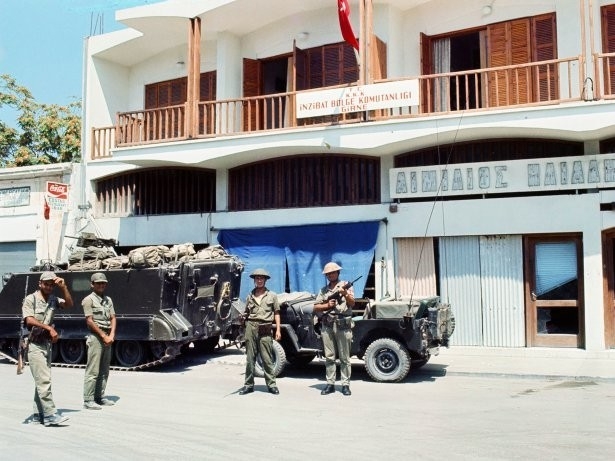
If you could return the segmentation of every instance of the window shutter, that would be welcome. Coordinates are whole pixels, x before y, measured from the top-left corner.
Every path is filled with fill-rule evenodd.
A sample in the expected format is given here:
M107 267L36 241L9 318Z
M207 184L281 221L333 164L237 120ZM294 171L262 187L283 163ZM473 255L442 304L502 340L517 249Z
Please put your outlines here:
M372 35L372 40L373 48L371 58L371 76L373 80L387 79L387 47L385 43L375 35Z
M603 53L615 53L615 5L608 5L601 8L602 24ZM605 61L604 70L603 69L604 75L605 86L604 90L606 94L613 94L615 91L615 58L612 57Z
M530 21L525 19L511 21L510 26L510 36L511 48L510 65L515 65L528 63L532 61L530 41ZM531 76L530 68L523 68L509 72L509 102L517 104L522 104L530 102L531 94L530 88Z
M434 73L432 38L422 32L420 35L421 61L421 69L422 75L429 75ZM431 108L429 104L431 100L431 95L433 90L430 86L430 80L421 80L421 113L427 113L431 112Z
M261 95L262 80L262 67L260 61L251 59L243 58L243 96L247 98ZM262 125L261 121L262 113L261 107L259 106L258 101L252 100L244 102L243 115L243 125L244 131L250 131L257 130Z
M509 64L509 44L508 40L510 24L505 22L493 24L488 26L487 30L489 54L488 55L488 67L494 67L505 66ZM489 72L487 80L488 90L487 89L489 107L494 107L506 105L506 71Z
M532 61L540 61L551 60L557 58L556 34L556 17L554 13L537 16L532 18L532 36L534 37ZM538 81L535 85L536 90L535 101L546 101L558 99L559 95L557 71L557 67L554 63L539 67L538 77Z

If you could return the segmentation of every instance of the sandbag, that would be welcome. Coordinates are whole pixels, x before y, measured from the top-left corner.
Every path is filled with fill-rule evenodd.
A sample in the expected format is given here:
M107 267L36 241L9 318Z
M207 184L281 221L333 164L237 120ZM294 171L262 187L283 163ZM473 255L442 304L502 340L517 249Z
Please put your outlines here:
M129 266L136 268L157 267L163 260L164 255L169 252L169 248L162 245L156 246L149 246L137 248L130 251L128 256L129 262Z

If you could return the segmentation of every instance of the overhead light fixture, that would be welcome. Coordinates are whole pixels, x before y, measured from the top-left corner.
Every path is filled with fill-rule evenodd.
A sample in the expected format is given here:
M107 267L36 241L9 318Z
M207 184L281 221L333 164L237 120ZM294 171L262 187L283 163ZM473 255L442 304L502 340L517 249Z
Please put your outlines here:
M486 5L482 7L482 14L483 16L487 16L491 14L493 9L491 5Z
M307 40L307 39L309 36L309 32L302 32L298 33L296 39L302 41Z

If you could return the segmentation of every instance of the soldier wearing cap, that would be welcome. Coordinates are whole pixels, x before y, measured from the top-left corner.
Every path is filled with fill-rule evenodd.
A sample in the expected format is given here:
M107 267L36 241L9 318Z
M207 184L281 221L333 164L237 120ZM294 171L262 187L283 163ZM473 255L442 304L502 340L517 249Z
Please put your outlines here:
M114 341L116 326L116 318L113 303L110 297L104 294L108 282L104 273L98 272L91 275L91 284L92 292L82 300L82 305L90 333L86 338L87 352L87 363L85 372L83 396L84 400L84 409L101 410L101 405L106 406L114 405L113 401L104 397L108 378L112 351L112 345Z
M329 262L324 267L322 272L326 277L328 283L320 291L315 300L314 311L321 316L322 325L321 329L326 367L326 378L327 384L320 394L325 395L335 392L336 368L336 356L340 363L340 371L343 396L350 396L351 392L349 387L351 372L350 353L352 338L352 308L355 303L352 287L347 289L343 287L347 282L338 280L342 268L336 262Z
M276 395L279 393L274 374L272 322L275 322L275 338L278 342L281 338L279 305L277 295L264 286L270 277L269 273L263 269L256 269L249 275L254 281L255 287L247 297L244 315L246 319L245 335L246 355L246 367L244 384L243 388L239 391L239 395L244 395L254 391L254 372L256 356L260 353L262 360L265 380L269 393Z
M73 300L63 278L57 276L54 272L46 271L40 275L38 290L26 297L22 306L22 315L24 319L24 323L30 331L28 351L28 359L31 372L35 382L34 405L34 414L29 418L31 422L39 422L47 426L54 426L67 421L68 417L58 413L54 404L51 387L51 350L52 344L57 342L59 336L53 325L53 320L56 308L69 308L73 306ZM62 298L52 294L55 286L59 287L62 293Z

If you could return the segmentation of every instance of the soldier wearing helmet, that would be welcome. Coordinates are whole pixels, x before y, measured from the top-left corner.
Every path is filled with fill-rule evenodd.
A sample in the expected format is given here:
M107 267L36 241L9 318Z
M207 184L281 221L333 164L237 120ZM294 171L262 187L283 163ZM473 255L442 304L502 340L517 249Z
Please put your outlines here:
M321 331L326 364L326 378L327 384L320 394L325 395L335 392L336 366L336 357L340 362L340 371L343 396L351 395L349 384L351 372L350 353L352 338L352 308L355 303L352 287L344 288L347 282L340 281L339 277L342 267L334 262L329 262L324 267L322 272L325 276L328 283L320 291L315 300L314 310L322 323Z
M87 363L85 372L83 396L85 409L98 410L103 406L110 406L116 403L104 396L109 374L112 351L112 345L114 341L116 326L116 318L112 299L104 293L108 284L105 274L100 271L91 275L91 284L92 292L82 300L82 304L87 326L91 333L86 337L87 353Z
M280 310L277 295L264 286L271 275L265 270L260 268L254 270L249 276L254 280L255 287L247 297L244 315L246 319L245 332L246 358L246 368L243 388L239 390L239 395L244 395L254 391L254 370L257 353L260 353L262 360L265 380L269 393L276 395L279 393L274 374L272 322L275 322L275 340L281 340L280 320Z

